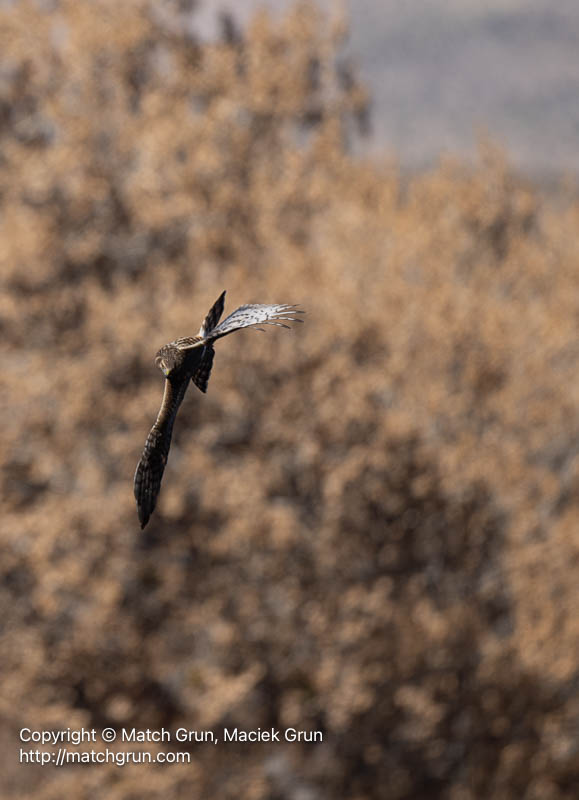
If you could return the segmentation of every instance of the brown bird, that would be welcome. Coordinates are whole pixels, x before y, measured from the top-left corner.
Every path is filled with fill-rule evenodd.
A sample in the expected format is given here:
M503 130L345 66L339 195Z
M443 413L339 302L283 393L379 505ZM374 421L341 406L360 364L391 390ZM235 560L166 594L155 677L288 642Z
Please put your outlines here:
M303 322L294 316L305 312L296 310L296 305L280 304L276 305L258 304L242 305L222 322L218 324L224 308L225 290L210 310L196 336L182 338L163 346L157 353L155 362L166 377L162 404L156 420L147 438L141 458L137 466L134 479L134 490L141 529L145 527L155 507L160 488L163 473L167 462L174 422L190 380L202 391L206 392L214 357L213 342L226 335L246 327L258 328L261 323L290 328L283 321Z

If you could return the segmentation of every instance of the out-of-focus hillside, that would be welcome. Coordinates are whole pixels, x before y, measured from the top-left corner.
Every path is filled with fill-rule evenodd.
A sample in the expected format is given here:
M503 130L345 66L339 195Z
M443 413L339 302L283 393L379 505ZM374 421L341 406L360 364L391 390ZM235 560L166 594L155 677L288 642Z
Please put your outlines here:
M565 197L548 199L510 174L501 156L488 147L474 172L449 163L411 180L350 158L347 143L368 106L364 89L336 61L342 30L300 6L276 28L259 16L243 38L227 23L221 43L200 46L182 23L187 4L61 0L54 9L23 1L3 8L0 20L0 346L2 353L0 599L2 618L0 693L3 798L292 798L448 798L575 798L579 771L577 756L579 385L579 206ZM227 288L229 310L244 302L300 302L309 314L298 331L243 332L220 342L207 397L191 388L179 415L158 508L147 530L140 534L132 492L132 474L161 399L162 377L152 361L160 344L194 332L221 289ZM18 764L19 728L150 727L291 727L323 730L323 744L191 745L191 765L39 767Z
M573 171L577 177L579 168L579 59L579 4L574 0L430 0L426 2L401 2L397 0L341 0L349 13L349 34L345 50L358 64L373 101L371 133L357 144L365 154L394 153L403 168L414 170L432 166L443 152L475 161L477 130L489 131L509 150L509 164L540 181L557 182L561 171ZM216 11L226 7L234 9L237 20L248 21L258 7L266 6L275 17L291 7L293 0L203 0L195 17L199 31L207 38L215 36L219 26ZM336 0L311 0L329 10Z

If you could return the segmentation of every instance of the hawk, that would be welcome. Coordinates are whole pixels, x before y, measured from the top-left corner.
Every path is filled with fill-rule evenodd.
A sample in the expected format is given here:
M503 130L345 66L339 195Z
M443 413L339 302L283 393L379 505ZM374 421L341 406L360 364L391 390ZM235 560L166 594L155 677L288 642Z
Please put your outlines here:
M243 328L252 327L262 330L259 325L266 324L289 328L284 321L303 322L294 315L305 313L297 310L295 305L281 304L274 305L252 304L241 306L219 324L224 307L225 290L209 311L197 335L178 339L162 347L157 353L155 362L166 377L162 404L156 420L147 438L141 458L137 466L134 479L134 492L141 529L145 527L155 507L160 488L162 477L167 462L175 417L191 380L202 392L206 392L214 357L214 342L218 339Z

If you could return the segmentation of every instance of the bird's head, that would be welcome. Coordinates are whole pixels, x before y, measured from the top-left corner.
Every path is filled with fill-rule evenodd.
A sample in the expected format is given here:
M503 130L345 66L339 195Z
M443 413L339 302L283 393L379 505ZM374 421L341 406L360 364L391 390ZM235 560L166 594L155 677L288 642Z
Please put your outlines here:
M179 368L183 359L181 354L175 347L165 346L160 349L156 356L155 363L157 367L161 370L166 378L169 378L172 373Z

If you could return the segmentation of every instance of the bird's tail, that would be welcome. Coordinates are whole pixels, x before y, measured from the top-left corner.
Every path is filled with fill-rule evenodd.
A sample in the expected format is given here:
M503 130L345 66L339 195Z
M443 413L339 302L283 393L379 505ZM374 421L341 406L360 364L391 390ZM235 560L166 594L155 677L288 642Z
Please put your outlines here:
M260 330L260 325L272 325L289 328L284 322L303 322L295 315L306 313L296 309L295 305L285 304L270 305L266 304L251 304L241 306L215 327L207 337L207 341L213 341L238 330L249 327Z

